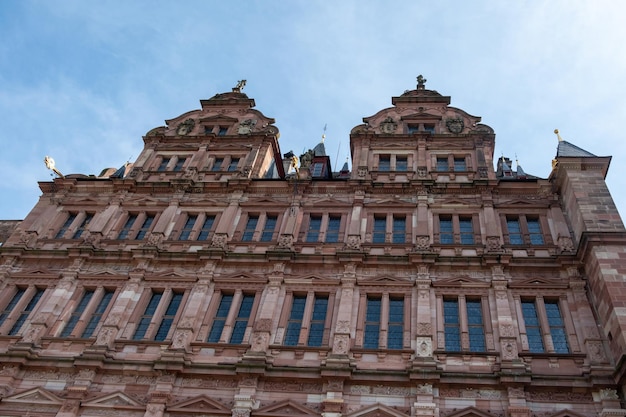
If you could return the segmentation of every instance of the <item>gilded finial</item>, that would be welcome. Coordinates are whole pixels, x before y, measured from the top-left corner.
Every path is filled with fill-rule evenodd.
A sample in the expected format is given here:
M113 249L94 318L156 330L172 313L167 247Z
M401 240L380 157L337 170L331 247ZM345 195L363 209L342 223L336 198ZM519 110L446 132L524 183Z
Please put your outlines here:
M48 156L46 156L45 155L44 162L47 168L52 171L60 178L64 178L64 175L55 167L55 163L54 159Z
M325 133L327 128L327 124L325 124L323 131L322 138L321 142L324 143L326 137Z
M560 135L559 132L559 130L557 129L555 129L554 132L557 136L559 142L562 142L563 140Z
M241 91L245 86L247 81L244 78L243 80L239 80L234 88L232 88L232 92L241 93Z

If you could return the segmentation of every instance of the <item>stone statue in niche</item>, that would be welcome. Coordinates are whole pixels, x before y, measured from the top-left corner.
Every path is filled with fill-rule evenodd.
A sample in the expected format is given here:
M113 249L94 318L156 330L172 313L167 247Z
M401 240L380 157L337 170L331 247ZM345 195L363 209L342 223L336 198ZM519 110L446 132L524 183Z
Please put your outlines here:
M459 117L454 117L456 118L448 118L446 121L446 126L450 132L454 134L458 134L462 132L464 128L464 124L463 119Z
M195 125L195 121L193 119L189 118L180 124L177 129L177 134L182 136L187 135L192 131Z
M383 133L390 134L395 132L397 128L398 124L394 121L392 117L389 116L383 120L380 124L380 129L382 134Z
M250 133L255 126L258 120L254 119L247 119L241 122L240 123L238 129L238 134L246 134Z

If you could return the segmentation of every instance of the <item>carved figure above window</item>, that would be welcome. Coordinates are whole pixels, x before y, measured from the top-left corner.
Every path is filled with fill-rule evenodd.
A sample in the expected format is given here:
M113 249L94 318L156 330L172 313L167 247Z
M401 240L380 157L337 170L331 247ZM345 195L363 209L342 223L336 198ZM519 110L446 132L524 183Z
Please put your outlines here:
M258 120L254 119L247 119L239 123L238 134L246 134L250 133L255 126Z
M177 129L177 134L182 136L187 135L192 131L195 125L195 121L193 119L189 118L180 124Z
M446 121L446 126L450 132L454 134L458 134L462 132L464 128L464 123L461 117L456 117L454 118L447 118Z
M395 132L397 128L398 124L398 123L394 121L392 117L388 116L390 117L385 118L380 124L380 129L382 134L383 133L390 134Z

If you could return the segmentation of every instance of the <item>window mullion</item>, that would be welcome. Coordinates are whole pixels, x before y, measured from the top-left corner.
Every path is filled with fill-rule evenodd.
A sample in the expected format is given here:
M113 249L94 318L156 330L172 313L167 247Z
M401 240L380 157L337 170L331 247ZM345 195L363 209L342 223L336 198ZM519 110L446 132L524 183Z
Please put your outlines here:
M223 329L221 338L220 339L220 343L225 343L230 340L234 325L243 297L243 293L241 289L235 290L235 292L231 306Z
M307 345L311 321L315 298L315 293L312 291L308 291L305 304L305 309L303 315L300 333L298 343L299 346Z
M389 312L389 292L384 292L381 298L381 305L379 331L379 347L382 349L386 349L388 345L387 341L388 341Z
M547 318L547 314L544 300L543 296L537 296L535 300L536 305L537 309L537 314L541 329L542 337L544 345L546 352L554 352L552 340L550 332L550 326Z
M445 349L445 333L444 310L443 296L437 294L436 299L436 309L437 315L436 313L437 336L437 349Z
M466 299L465 295L459 295L458 299L459 311L459 323L461 335L461 350L466 351L470 349L469 342L469 330L468 323L467 308Z
M76 337L82 334L86 325L90 318L93 314L104 294L104 289L102 286L98 286L95 290L88 304L81 315L77 323L72 332L72 337Z

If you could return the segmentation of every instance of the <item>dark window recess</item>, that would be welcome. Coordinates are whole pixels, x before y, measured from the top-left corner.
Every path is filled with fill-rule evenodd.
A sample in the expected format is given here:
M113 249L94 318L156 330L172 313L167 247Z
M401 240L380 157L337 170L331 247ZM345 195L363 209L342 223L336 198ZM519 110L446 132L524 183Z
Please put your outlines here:
M71 334L88 304L93 296L94 292L93 290L86 290L81 300L72 314L69 319L65 327L61 333L59 337L67 337Z
M158 171L160 172L165 171L171 159L172 158L162 158L161 162L157 170Z
M197 219L197 215L189 215L181 232L179 236L179 240L188 240L190 236L194 226Z
M254 295L244 295L239 310L238 314L233 327L233 331L231 335L230 344L242 344L246 328L250 317L253 304L254 300Z
M136 238L134 239L139 240L143 240L147 233L150 229L155 217L154 215L148 215L144 221L143 225L142 226L138 232Z
M273 240L274 231L276 227L277 221L277 216L267 216L264 229L263 230L261 236L261 241L264 242L268 242Z
M219 342L226 320L232 304L233 299L233 295L229 294L223 294L216 315L213 321L212 327L208 337L208 342L213 343Z
M44 289L37 289L35 293L27 305L17 319L13 326L9 332L9 335L15 335L18 333L28 317L35 308L40 299L44 293Z
M381 171L390 171L391 165L391 161L390 156L386 155L381 155L379 158L379 165L378 170Z
M379 345L380 319L381 315L381 298L369 298L368 296L366 307L366 316L364 330L364 336L363 347L367 349L377 349Z
M436 161L436 171L443 172L445 172L449 170L448 162L448 158L447 157L443 158L442 157L438 157Z
M212 229L215 220L215 216L213 215L207 215L205 219L202 227L198 236L197 240L207 240Z
M15 294L12 298L11 300L2 312L0 312L0 325L2 325L6 319L15 308L17 304L25 293L25 289L19 288L18 288Z
M169 332L183 297L183 293L173 293L170 302L162 319L156 334L154 338L155 341L161 341L165 340Z
M111 300L113 295L113 291L105 291L101 300L91 317L81 336L83 338L88 338L92 336L94 332L109 304Z
M133 214L128 216L128 218L123 227L120 231L118 238L119 240L126 239L128 236L134 223L137 219L137 215Z
M387 349L402 349L403 345L404 308L404 298L390 298L389 303L389 319L387 341Z
M320 216L311 216L310 218L308 232L307 230L306 242L310 243L313 242L317 242L319 238L319 235L321 227L322 217Z
M174 167L173 171L177 171L175 172L181 171L186 161L186 158L178 158Z
M339 235L341 220L341 216L333 216L329 216L329 217L325 240L328 243L337 243L339 240Z
M227 171L228 170L229 172L236 171L239 164L240 159L238 158L231 158Z
M296 346L300 335L306 302L306 296L294 296L292 302L292 307L288 322L284 341L284 345L289 346Z
M328 297L320 297L316 296L315 298L313 311L311 321L309 328L308 345L311 346L321 346L323 340L325 320L326 319L328 303Z
M242 241L252 241L258 222L259 218L259 217L255 215L253 216L249 216L246 225L245 229L242 236Z
M140 319L134 334L133 336L133 340L140 340L144 338L151 321L156 310L162 297L162 293L153 293L149 302L143 314Z
M215 158L211 171L221 171L224 160L223 158Z
M94 215L89 213L87 214L86 214L84 219L79 227L78 227L73 236L73 239L77 239L81 237L84 232L91 221Z
M78 215L74 214L69 214L68 217L61 228L57 233L55 236L55 239L59 239L63 238L68 229L74 221Z

